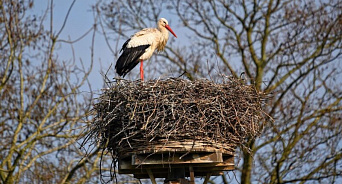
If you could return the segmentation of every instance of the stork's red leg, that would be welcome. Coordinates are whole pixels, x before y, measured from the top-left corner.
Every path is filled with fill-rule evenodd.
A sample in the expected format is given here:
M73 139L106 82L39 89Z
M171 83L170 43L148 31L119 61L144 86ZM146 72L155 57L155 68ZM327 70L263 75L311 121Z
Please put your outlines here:
M140 64L141 62L140 69L140 73L141 81L144 81L144 75L143 64L143 60L141 60Z

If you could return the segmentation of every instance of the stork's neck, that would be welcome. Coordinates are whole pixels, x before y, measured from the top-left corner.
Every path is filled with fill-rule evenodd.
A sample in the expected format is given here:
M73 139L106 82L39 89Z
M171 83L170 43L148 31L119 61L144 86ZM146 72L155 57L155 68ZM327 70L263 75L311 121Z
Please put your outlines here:
M162 33L163 37L163 39L167 41L169 37L169 32L166 28L162 26L158 26L158 30Z
M157 46L157 50L159 51L163 51L167 42L169 37L169 33L167 29L166 28L162 26L158 26L159 31L161 32L162 36Z

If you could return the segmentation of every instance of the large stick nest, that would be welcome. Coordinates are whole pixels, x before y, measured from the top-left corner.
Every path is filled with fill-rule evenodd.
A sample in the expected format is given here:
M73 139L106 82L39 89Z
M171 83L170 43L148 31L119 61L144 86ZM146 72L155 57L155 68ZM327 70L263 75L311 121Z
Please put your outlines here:
M240 79L234 79L230 77L224 77L223 82L217 83L204 79L192 81L181 79L152 80L147 82L133 81L121 81L110 88L104 90L94 107L96 115L91 126L90 137L95 137L98 143L105 149L109 150L114 158L119 158L120 156L129 152L141 151L153 148L153 145L166 145L168 142L190 140L196 142L204 142L213 145L223 145L221 149L229 151L234 151L235 147L244 144L247 137L256 138L261 132L261 126L265 120L266 115L262 109L262 104L265 98L265 95L257 91L253 85L247 85Z

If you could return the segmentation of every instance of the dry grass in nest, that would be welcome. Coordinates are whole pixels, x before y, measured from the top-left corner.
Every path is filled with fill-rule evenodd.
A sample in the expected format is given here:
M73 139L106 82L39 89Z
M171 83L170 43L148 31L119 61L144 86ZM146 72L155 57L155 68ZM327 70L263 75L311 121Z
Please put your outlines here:
M261 126L265 119L266 115L262 110L262 106L265 96L256 90L253 85L247 85L240 79L236 79L229 77L224 77L223 82L217 83L204 79L192 81L177 78L173 78L162 80L153 80L144 82L136 81L127 81L123 80L114 85L110 88L104 90L94 107L95 115L88 138L95 138L102 148L109 150L115 160L125 153L145 150L153 147L153 145L165 145L167 142L188 140L217 145L223 145L220 149L233 152L236 146L245 144L246 137L250 137L254 138L261 134Z

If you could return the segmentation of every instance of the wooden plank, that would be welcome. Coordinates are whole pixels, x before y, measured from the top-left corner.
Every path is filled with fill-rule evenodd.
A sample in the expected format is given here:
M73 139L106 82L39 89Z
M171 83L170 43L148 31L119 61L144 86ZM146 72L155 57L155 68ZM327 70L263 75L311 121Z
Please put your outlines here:
M233 166L227 166L221 167L223 166L217 167L218 166L215 166L211 167L196 167L195 170L197 172L213 171L230 171L235 169L235 167Z
M168 167L155 167L157 166L152 167L148 166L149 167L142 167L130 169L119 169L118 172L120 174L137 174L142 173L140 174L146 173L146 169L152 169L154 173L167 173ZM235 167L234 166L218 167L212 166L214 167L194 167L195 174L196 173L202 172L206 172L210 171L213 172L218 171L216 172L223 171L230 171L235 169ZM174 167L172 168L176 168L178 167ZM205 176L204 174L203 176Z
M196 141L184 139L185 140L179 141L173 141L167 140L158 142L154 142L150 144L137 148L134 149L134 153L127 150L129 152L122 150L122 154L125 154L120 156L123 158L124 157L131 156L131 154L149 154L154 153L183 152L220 152L224 154L230 155L234 155L236 145L213 142L211 141L213 140L204 141L206 140L196 140Z
M211 166L220 166L224 167L235 166L234 159L234 157L232 156L224 156L223 158L223 162L217 163L214 165ZM197 164L196 167L206 167L209 165L205 164Z
M138 174L134 174L134 178L141 179L148 179L149 177L147 173L146 174L136 173ZM167 178L167 173L153 173L154 177L157 178ZM195 171L195 177L202 177L207 175L207 172L196 173ZM214 172L213 171L212 176L219 176L223 174L223 172ZM188 175L187 176L188 178Z
M120 174L147 174L146 169L151 169L153 173L168 173L166 172L170 169L166 166L164 168L160 167L152 167L148 166L146 167L142 167L131 169L119 169L118 172ZM197 173L213 172L228 171L234 170L235 168L234 166L218 167L212 166L214 167L194 167L194 172ZM174 167L172 168L176 168L178 167ZM178 168L180 168L179 166ZM205 176L204 174L203 176Z
M151 165L162 164L160 165L167 164L184 164L189 163L193 164L214 163L219 163L223 162L223 158L222 153L218 153L214 152L216 153L196 153L182 154L178 153L172 154L154 154L150 156L146 155L142 155L134 154L132 156L132 165Z
M195 148L189 149L191 148L172 148L164 147L162 148L158 148L151 149L153 148L147 149L147 148L143 150L137 150L133 152L128 152L121 156L123 158L128 157L134 154L145 154L164 153L176 153L174 152L183 153L189 152L196 153L210 153L219 152L224 154L233 156L234 154L234 152L221 149L210 148L202 148L204 147Z

